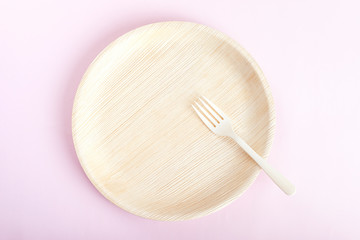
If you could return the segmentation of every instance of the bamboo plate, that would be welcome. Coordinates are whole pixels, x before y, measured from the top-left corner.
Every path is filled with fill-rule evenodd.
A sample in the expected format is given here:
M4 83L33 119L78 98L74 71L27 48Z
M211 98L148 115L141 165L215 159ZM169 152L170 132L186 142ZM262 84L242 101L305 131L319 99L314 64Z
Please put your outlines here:
M223 207L243 193L257 177L260 168L236 144L229 139L217 136L209 131L193 111L191 105L198 96L204 95L213 101L232 119L235 131L243 138L262 156L266 158L273 138L274 114L271 94L267 83L261 71L250 55L233 40L217 30L198 24L186 22L160 22L138 28L120 37L103 50L92 63L83 77L76 94L73 110L72 122L73 138L77 154L83 168L90 180L105 197L118 206L134 214L147 218L162 220L181 220L195 218L206 215Z

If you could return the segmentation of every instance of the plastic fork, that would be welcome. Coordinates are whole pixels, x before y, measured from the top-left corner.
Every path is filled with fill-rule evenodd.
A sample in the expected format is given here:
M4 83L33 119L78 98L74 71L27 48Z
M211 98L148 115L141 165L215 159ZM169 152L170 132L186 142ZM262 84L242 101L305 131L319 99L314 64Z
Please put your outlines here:
M203 95L201 99L200 97L197 102L195 102L196 108L193 104L192 106L197 114L206 126L214 133L220 136L224 136L232 138L236 142L240 145L245 152L256 162L281 190L288 195L292 195L295 194L296 190L295 186L281 174L276 170L265 160L259 155L241 138L233 131L232 125L230 119L214 104L209 100L205 97ZM201 104L197 103L200 102Z

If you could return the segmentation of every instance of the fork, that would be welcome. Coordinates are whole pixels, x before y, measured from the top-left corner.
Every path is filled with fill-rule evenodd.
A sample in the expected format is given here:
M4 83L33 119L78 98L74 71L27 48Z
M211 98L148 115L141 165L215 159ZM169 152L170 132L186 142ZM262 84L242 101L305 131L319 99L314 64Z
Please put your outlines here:
M296 190L295 186L288 180L276 170L265 160L258 154L241 138L233 131L232 125L230 119L214 104L209 100L206 97L202 96L202 98L198 98L202 106L197 102L195 102L196 108L193 104L192 106L197 114L206 126L214 133L220 136L224 136L232 138L264 171L282 191L288 195L292 195L295 194Z

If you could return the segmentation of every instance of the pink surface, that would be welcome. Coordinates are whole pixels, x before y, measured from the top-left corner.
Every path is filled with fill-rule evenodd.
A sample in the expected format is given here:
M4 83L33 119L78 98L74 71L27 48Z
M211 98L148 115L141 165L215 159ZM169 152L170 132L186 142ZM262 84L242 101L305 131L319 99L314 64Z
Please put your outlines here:
M360 186L359 128L360 118L360 18L358 1L217 1L195 0L169 1L165 0L149 1L132 0L58 1L4 1L0 3L0 187L0 239L219 239L360 239ZM133 28L149 23L167 20L184 20L202 23L223 31L235 39L250 52L262 68L272 89L277 112L277 131L269 160L297 185L297 194L289 199L262 173L246 193L223 210L199 219L181 222L161 222L140 218L124 211L106 200L91 184L81 169L73 148L71 133L71 112L75 91L86 68L98 53L113 40Z

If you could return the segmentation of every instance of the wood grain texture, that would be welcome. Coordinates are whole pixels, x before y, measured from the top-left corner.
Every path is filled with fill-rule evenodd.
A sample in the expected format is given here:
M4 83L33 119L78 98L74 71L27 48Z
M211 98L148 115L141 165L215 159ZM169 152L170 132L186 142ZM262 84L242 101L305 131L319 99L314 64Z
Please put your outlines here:
M101 52L88 68L79 86L74 103L72 121L73 139L77 154L83 168L90 180L105 197L118 206L134 214L147 218L172 221L190 219L206 215L223 207L241 195L257 177L260 169L250 157L230 139L219 137L209 131L190 106L198 96L204 95L217 104L233 121L234 130L258 153L266 159L272 142L275 119L272 98L268 85L260 69L248 53L234 41L219 31L202 25L186 22L161 22L144 26L127 33L113 42Z

